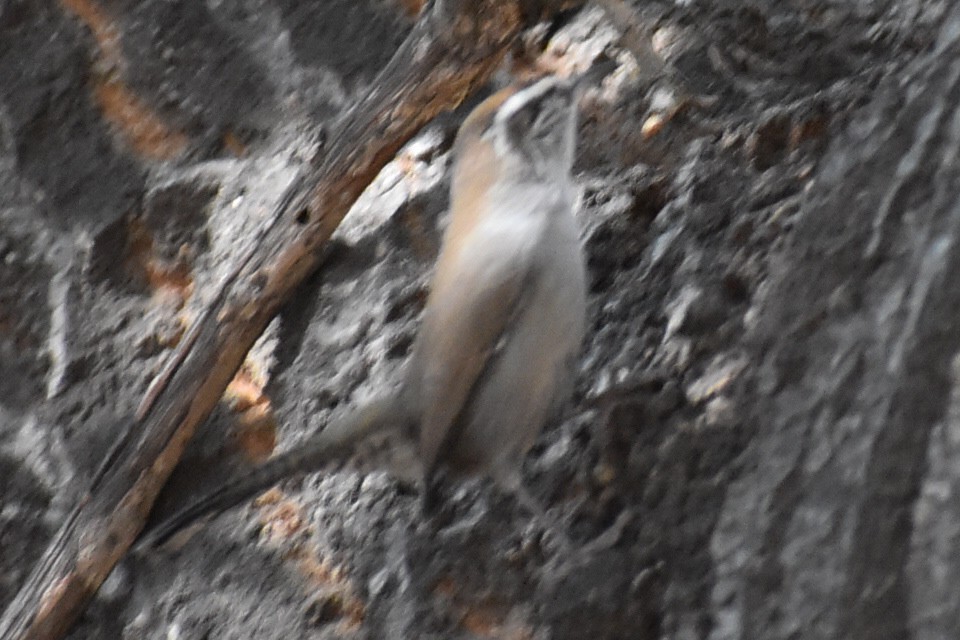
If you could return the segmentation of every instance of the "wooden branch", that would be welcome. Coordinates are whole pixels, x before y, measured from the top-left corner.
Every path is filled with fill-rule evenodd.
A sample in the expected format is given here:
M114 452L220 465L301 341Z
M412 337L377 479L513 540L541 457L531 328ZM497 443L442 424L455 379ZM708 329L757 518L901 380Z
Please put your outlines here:
M298 285L316 268L321 249L359 195L406 141L437 113L453 107L488 77L528 18L532 18L529 0L442 0L425 13L362 100L346 116L322 158L312 163L292 184L262 230L241 250L237 268L196 323L142 402L130 430L108 456L84 501L71 512L0 621L0 638L49 639L63 636L139 533L157 495L197 427L209 415L254 342ZM551 9L551 2L535 3L538 10Z

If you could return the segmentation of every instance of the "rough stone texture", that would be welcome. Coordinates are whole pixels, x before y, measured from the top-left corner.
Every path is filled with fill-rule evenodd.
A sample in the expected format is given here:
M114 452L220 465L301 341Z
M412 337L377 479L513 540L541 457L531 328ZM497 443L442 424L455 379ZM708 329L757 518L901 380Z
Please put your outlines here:
M936 0L761 3L708 1L636 3L639 17L657 28L655 42L687 82L641 83L627 62L585 101L577 171L585 190L581 218L591 277L591 326L570 410L546 431L527 463L526 484L550 510L543 522L482 481L449 487L443 511L431 522L421 518L413 485L375 468L367 453L226 514L201 530L179 550L140 551L119 566L73 634L74 638L798 638L954 638L958 625L957 397L958 181L956 177L959 12ZM388 59L411 23L398 2L7 0L0 8L0 602L7 603L189 322L215 291L235 239L258 227L258 213L278 198L296 165ZM460 113L433 123L387 167L344 223L321 268L271 326L157 503L163 514L277 446L288 447L397 378L413 338L443 224L449 147ZM596 50L610 40L611 28L594 9L551 31L553 56Z

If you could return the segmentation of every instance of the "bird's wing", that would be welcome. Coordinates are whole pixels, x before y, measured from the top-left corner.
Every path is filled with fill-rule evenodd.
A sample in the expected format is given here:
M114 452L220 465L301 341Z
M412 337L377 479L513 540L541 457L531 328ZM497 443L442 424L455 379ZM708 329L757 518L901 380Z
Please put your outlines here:
M517 232L524 230L510 229L509 233L485 235L472 241L462 248L454 259L440 262L442 275L435 280L421 330L415 356L420 377L418 381L422 413L420 444L424 468L429 474L449 444L455 441L458 418L468 403L475 387L481 380L521 304L531 273L531 233Z

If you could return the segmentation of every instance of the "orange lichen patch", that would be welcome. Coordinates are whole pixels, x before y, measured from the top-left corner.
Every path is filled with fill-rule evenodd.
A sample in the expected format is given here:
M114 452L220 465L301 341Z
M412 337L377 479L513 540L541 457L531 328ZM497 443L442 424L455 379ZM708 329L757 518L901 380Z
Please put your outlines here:
M91 31L93 36L97 43L99 51L99 62L107 64L109 68L119 64L121 58L118 31L109 16L95 3L88 0L61 0L61 4L84 22Z
M461 622L461 626L466 630L475 635L483 637L498 637L502 626L501 615L499 611L494 611L487 608L479 607L469 609L464 612Z
M224 392L223 399L238 416L234 436L237 446L251 462L259 463L268 458L275 448L277 440L277 424L269 397L264 393L265 377L257 374L255 367L248 360L237 373Z
M314 551L301 544L288 555L288 559L295 561L301 573L313 584L320 587L345 587L349 586L346 574L342 567L332 564L327 560L321 557Z
M269 399L264 393L265 380L256 375L249 363L245 362L225 390L223 398L235 412L243 412L262 404L269 404Z
M160 259L155 255L153 238L150 230L141 218L135 217L128 220L127 229L128 242L125 264L128 273L145 282L153 294L160 298L169 299L180 308L193 292L193 279L189 263L182 258L172 262Z
M276 447L277 437L277 427L275 417L269 404L260 404L245 411L239 418L239 422L235 437L240 449L251 462L260 463L266 460Z
M168 127L155 112L117 77L124 65L120 43L120 32L107 12L90 0L61 0L64 7L73 13L89 27L99 50L95 54L94 96L106 120L112 123L137 154L148 158L162 160L177 156L185 149L189 140L187 136Z
M259 499L254 503L263 507L260 511L259 519L262 525L262 535L267 541L275 543L288 539L304 529L305 523L300 505L289 499L283 499L277 502L264 503Z
M469 609L462 614L461 626L472 634L478 637L493 638L500 640L529 640L534 637L533 630L527 625L514 621L505 619L506 612L504 607L493 607L481 605Z
M247 147L234 132L228 130L223 137L222 143L224 148L238 158L244 158L247 154Z
M829 126L829 121L826 115L819 115L806 119L799 123L794 124L790 132L790 148L795 149L805 142L813 140L819 141L825 138L827 134Z
M412 18L418 16L425 4L425 0L398 0L398 3L407 16Z
M319 593L312 607L318 611L314 616L325 622L331 622L335 619L339 619L339 630L344 633L356 631L362 623L365 615L365 608L362 602L357 598L344 570L321 557L313 549L301 544L286 557L294 562L298 569L312 585L319 588Z
M453 609L460 615L460 623L463 628L472 634L479 637L515 640L527 640L533 637L532 630L526 625L520 624L514 620L508 620L510 607L504 603L490 598L482 599L478 602L463 603L459 593L458 583L450 576L439 579L433 590L434 594L449 600Z
M433 590L434 594L449 598L453 598L459 590L457 585L458 583L449 577L444 577L438 581Z
M254 506L261 507L268 505L275 505L286 499L284 492L275 487L268 490L256 498L253 502Z
M94 90L97 101L106 119L116 126L135 152L145 157L157 160L169 159L178 155L184 150L188 142L187 136L168 127L157 114L152 111L149 106L115 78L98 80Z
M145 273L149 286L158 295L175 300L180 307L191 295L193 291L193 280L189 265L181 260L171 263L153 258L145 264Z

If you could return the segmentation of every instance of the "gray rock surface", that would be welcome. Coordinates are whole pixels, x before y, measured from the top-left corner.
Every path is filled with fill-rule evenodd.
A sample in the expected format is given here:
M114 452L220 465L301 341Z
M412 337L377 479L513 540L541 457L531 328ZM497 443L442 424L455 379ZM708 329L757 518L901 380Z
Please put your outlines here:
M633 4L686 84L641 81L628 61L585 101L577 172L584 189L581 219L591 278L590 327L571 407L545 431L526 464L526 485L549 510L545 522L482 481L449 487L441 514L424 521L413 485L378 469L366 452L221 516L178 549L135 554L120 564L71 636L75 638L886 638L955 638L958 625L957 382L958 179L956 169L960 12L936 0L768 3L663 1ZM258 214L278 198L294 170L385 63L412 23L398 3L383 1L9 0L0 6L0 606L7 604L202 303L215 294L235 241L257 228ZM450 141L468 106L432 124L381 173L339 230L319 271L281 313L249 356L243 379L259 390L260 414L234 389L203 428L156 506L167 514L271 448L285 449L397 379L413 338L444 221ZM614 31L594 9L558 27L550 46L555 53L603 49Z

